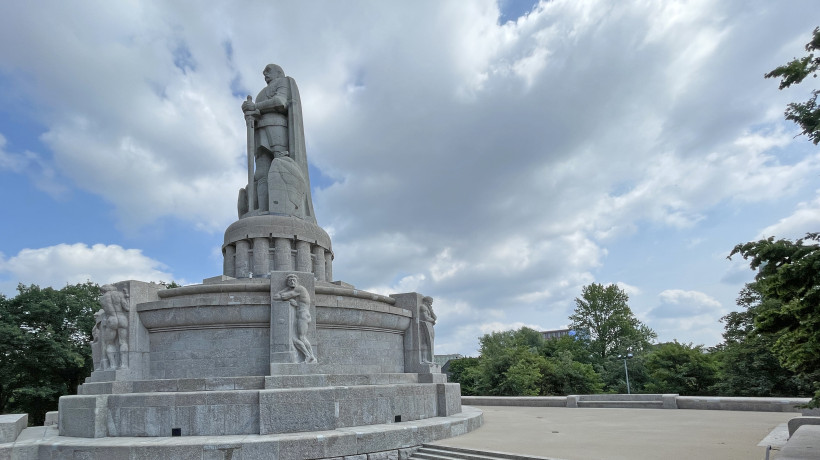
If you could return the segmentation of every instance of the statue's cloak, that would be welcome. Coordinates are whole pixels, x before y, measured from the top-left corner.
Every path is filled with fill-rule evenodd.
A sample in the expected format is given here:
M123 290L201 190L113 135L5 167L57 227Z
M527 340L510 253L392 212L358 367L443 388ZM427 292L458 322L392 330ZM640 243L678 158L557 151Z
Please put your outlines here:
M292 77L287 77L290 87L290 92L291 98L288 102L288 134L289 152L290 156L297 164L301 170L304 178L306 187L305 196L305 202L301 208L304 209L304 219L315 224L317 224L313 208L310 182L308 169L301 100L297 85L295 81Z

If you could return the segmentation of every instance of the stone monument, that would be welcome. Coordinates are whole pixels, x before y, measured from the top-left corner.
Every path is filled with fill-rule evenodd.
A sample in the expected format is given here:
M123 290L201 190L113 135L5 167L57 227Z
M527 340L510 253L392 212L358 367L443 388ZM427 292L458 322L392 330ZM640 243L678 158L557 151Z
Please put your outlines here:
M482 425L481 411L461 406L459 384L449 383L433 360L435 314L432 308L433 299L414 292L384 296L356 289L352 284L333 280L331 239L316 221L312 206L300 98L297 85L278 65L270 64L263 71L267 87L241 105L247 126L248 181L238 194L238 220L229 226L224 234L222 275L204 280L202 284L173 288L131 280L104 286L93 335L94 370L75 395L59 398L59 433L36 442L34 458L68 459L151 458L244 459L405 458L422 443L466 433Z

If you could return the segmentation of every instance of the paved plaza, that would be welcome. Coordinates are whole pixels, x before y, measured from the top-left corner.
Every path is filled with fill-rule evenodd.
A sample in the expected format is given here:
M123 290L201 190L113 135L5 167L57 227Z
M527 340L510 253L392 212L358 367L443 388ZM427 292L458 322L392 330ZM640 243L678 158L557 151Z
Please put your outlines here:
M441 445L508 452L569 460L606 459L654 460L693 459L764 459L765 447L757 445L775 429L801 414L784 412L753 412L706 410L617 409L542 407L515 407L485 406L479 408L484 411L485 423L483 427L465 435L436 442ZM773 450L770 458L777 458L777 451Z

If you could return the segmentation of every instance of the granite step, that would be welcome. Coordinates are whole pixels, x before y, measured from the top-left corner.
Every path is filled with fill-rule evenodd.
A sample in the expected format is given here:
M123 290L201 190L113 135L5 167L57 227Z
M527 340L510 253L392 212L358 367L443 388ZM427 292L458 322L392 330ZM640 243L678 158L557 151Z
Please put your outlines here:
M554 458L521 455L521 454L491 451L469 449L463 448L428 444L424 444L414 453L410 456L410 460L559 460Z

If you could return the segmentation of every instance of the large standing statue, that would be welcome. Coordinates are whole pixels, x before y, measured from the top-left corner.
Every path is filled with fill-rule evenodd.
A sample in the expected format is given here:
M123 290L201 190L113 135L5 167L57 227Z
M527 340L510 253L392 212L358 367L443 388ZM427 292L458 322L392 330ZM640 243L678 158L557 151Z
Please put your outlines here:
M116 369L128 367L128 316L129 306L127 293L119 291L115 286L108 284L101 287L101 294L99 301L104 313L100 318L99 327L103 356L101 360L103 369Z
M311 345L307 338L307 334L311 320L310 309L310 296L306 288L298 284L298 277L294 274L289 274L286 279L287 288L281 290L272 296L272 300L287 301L296 308L295 317L296 321L295 328L295 334L292 339L293 346L303 355L305 363L314 363L317 361L313 353Z
M433 298L428 296L422 298L422 304L419 309L420 349L422 363L434 363L434 327L437 318L432 308Z
M267 86L259 92L255 101L247 100L241 105L248 124L249 186L240 191L238 207L240 219L246 213L274 214L298 217L316 223L312 205L305 144L301 102L297 86L293 78L285 76L281 67L275 64L268 64L263 72Z

